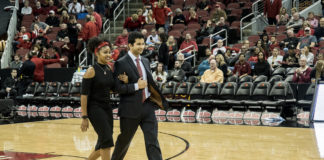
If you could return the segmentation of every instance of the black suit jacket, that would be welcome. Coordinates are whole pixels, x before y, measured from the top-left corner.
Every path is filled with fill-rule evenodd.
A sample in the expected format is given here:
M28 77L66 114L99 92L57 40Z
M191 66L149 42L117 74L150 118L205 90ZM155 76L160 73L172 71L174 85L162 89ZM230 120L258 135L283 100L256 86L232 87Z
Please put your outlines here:
M140 77L136 67L130 56L127 54L118 60L117 60L114 66L115 70L114 73L116 78L115 81L116 91L120 94L120 99L118 115L121 117L130 118L138 118L142 111L142 90L135 91L135 85ZM153 80L153 78L151 74L150 67L148 59L141 57L141 60L144 66L147 75L148 85L149 90L151 93L150 100L156 104L161 108L166 110L168 107L168 103L162 95L157 86ZM123 74L125 72L128 77L128 82L129 83L125 84L117 78L119 74Z

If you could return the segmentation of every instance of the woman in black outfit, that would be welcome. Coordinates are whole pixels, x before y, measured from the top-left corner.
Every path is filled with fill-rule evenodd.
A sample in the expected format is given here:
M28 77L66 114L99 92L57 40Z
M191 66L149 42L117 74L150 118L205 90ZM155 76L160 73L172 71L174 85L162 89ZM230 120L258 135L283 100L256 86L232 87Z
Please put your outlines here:
M160 42L161 42L160 46L158 50L158 61L161 63L163 63L164 70L166 71L168 70L169 60L169 50L167 45L166 42L168 38L166 34L165 33L161 33L159 34Z
M254 74L253 78L254 80L257 76L261 75L264 75L268 77L270 76L270 67L269 63L265 60L265 56L263 52L259 52L258 55L258 60L256 64L255 62L254 69Z
M223 54L217 54L215 58L218 65L218 69L219 69L223 72L224 80L226 80L229 76L231 73L228 69L226 62L224 58Z
M98 135L98 140L94 150L87 159L91 160L97 159L100 155L103 160L110 160L110 148L114 146L112 134L113 134L113 123L112 108L109 103L110 99L110 92L114 86L114 80L113 73L111 69L107 64L111 59L111 47L110 43L103 38L93 37L88 43L88 49L94 53L96 57L96 63L92 67L88 68L83 78L82 85L81 103L82 113L82 117L81 130L84 132L88 130L89 124L89 119L94 129ZM121 75L118 77L126 83L128 79L126 75Z

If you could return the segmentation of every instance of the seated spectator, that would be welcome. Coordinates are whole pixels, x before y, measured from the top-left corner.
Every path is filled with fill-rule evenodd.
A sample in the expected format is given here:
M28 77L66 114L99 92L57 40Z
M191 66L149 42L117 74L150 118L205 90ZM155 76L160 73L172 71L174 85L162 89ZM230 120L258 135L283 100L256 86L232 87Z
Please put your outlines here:
M129 32L132 31L139 31L141 27L141 23L138 18L138 15L136 14L132 14L132 16L127 18L124 23L123 27L129 31Z
M324 80L324 60L318 60L316 63L314 68L311 73L311 78L320 79L320 80ZM323 56L323 54L320 55Z
M185 24L186 20L185 16L183 14L181 9L179 8L178 7L175 11L175 16L173 18L173 24Z
M17 69L12 69L11 72L11 76L7 77L4 82L1 90L0 91L0 95L1 95L0 97L12 98L14 99L17 95L17 86L18 82L17 73Z
M88 7L87 10L88 14L94 17L96 26L97 26L97 33L99 34L101 32L102 26L102 19L99 13L95 12L93 8L92 7Z
M278 42L277 41L276 36L274 35L272 35L270 39L269 46L270 51L274 49L275 48L279 48L280 47Z
M277 24L278 25L285 25L287 24L289 19L289 14L288 16L287 11L285 7L281 7L279 14L276 16Z
M40 51L41 53L41 46L38 44L36 44L32 46L31 52L35 54L36 55L38 56L36 57L40 57L41 56ZM30 55L32 55L31 53Z
M268 52L267 48L269 47L265 47L262 43L262 40L258 40L256 43L256 48L259 48L260 52L263 52L264 54L266 60L268 56L267 52Z
M270 75L270 67L269 63L265 60L265 57L263 52L259 52L258 55L258 59L257 63L254 64L254 74L253 79L254 79L258 76L263 75L269 77Z
M323 39L324 41L324 18L323 16L320 20L320 26L316 28L314 35L316 36L318 42L322 41Z
M170 81L172 81L181 82L185 80L185 70L184 72L181 68L181 65L179 61L177 60L176 60L174 65L174 69L169 72L167 80Z
M43 46L41 49L41 54L40 52L41 57L39 58L48 59L52 59L52 57L50 55L46 46Z
M83 3L82 5L81 3L81 11L79 12L83 13L87 13L88 11L87 12L88 7L90 7L94 9L95 9L95 7L93 3L89 2L89 0L84 0Z
M31 26L31 30L34 31L34 26L37 24L40 30L41 29L42 30L44 34L46 34L50 28L51 27L47 24L43 22L41 22L39 17L37 15L34 19L34 21Z
M188 32L185 37L185 39L182 43L180 47L180 50L183 50L182 53L186 56L184 57L188 57L192 55L194 51L198 51L198 47L196 42L194 42L196 41L191 39L191 36ZM190 46L192 46L193 45L194 47L189 48L185 50L182 49L184 49Z
M80 29L77 27L78 25L76 18L73 14L70 18L69 23L67 25L68 32L68 36L71 42L72 43L76 46L78 42L78 35L81 30L82 29Z
M226 49L223 45L223 40L219 40L217 41L217 45L213 50L213 55L215 55L216 56L219 52L217 51L221 51L222 54L224 55L226 51Z
M40 30L38 35L34 40L34 44L37 44L41 46L47 46L49 41L48 39L44 34L42 30Z
M304 37L305 36L305 32L304 31L306 27L310 27L310 25L308 21L306 21L303 23L303 27L300 29L296 35L296 37ZM310 28L311 32L311 35L314 35L314 29Z
M202 28L200 32L198 32L198 36L200 37L197 37L197 43L200 44L203 40L203 39L208 37L210 35L214 33L215 33L215 28L212 24L212 21L211 20L207 20L207 21L206 25Z
M297 12L293 14L293 15L286 25L287 29L293 28L294 29L294 33L297 33L301 27L303 23L303 20L299 17L299 13Z
M307 46L311 48L314 47L317 42L316 37L311 35L310 33L311 33L310 27L306 27L304 31L305 32L305 36L301 38L300 38L299 42L297 46L297 49L300 49L304 47L305 46Z
M15 47L19 48L30 49L32 45L32 41L31 43L29 36L28 38L28 34L27 36L26 34L22 36L22 40L24 41L22 41Z
M314 54L310 52L309 53L309 48L307 46L303 46L305 47L301 49L300 59L302 58L306 58L307 62L308 67L309 66L313 66L314 58Z
M217 67L222 71L224 79L226 79L231 73L231 72L228 68L225 60L223 55L221 54L217 54L215 60L216 58L216 61L218 65Z
M141 28L145 23L146 25L146 21L145 18L147 17L143 16L143 9L138 9L136 13L137 13L138 17L139 22L140 20Z
M19 55L15 55L14 57L14 61L12 61L9 65L10 68L15 69L19 69L21 67L22 63L21 59Z
M87 21L83 28L82 29L83 38L81 38L85 41L87 41L93 37L94 37L98 36L99 32L98 34L97 30L98 32L97 27L95 23L95 18L93 16L87 15L86 17L86 21Z
M123 30L122 34L117 37L115 41L115 44L114 45L118 47L125 48L127 48L128 40L128 33L127 29L123 29Z
M240 79L241 78L248 75L251 75L251 68L249 63L245 60L245 56L244 54L240 54L239 57L239 61L235 64L233 72L233 74L237 75Z
M177 42L173 36L169 36L167 41L166 43L168 47L169 53L169 64L168 69L172 69L173 67L172 63L173 65L175 61L175 55L178 51L178 47Z
M184 58L184 54L180 53L177 55L177 59L179 62L182 70L183 69L185 72L186 76L189 76L191 74L192 70L191 64L183 59L186 59Z
M318 26L318 19L315 18L314 13L315 12L309 12L308 15L307 20L309 23L311 28L317 28Z
M69 67L73 67L74 65L74 59L76 58L75 55L75 48L74 44L71 43L68 36L64 37L64 45L62 47L62 55L64 55L68 57L68 63Z
M238 56L237 54L237 59L240 57L238 57L242 52L245 56L245 60L247 61L252 55L251 51L250 44L249 40L245 40L244 39L243 44L240 51L239 52Z
M198 67L199 75L200 76L202 76L204 72L208 69L210 69L210 60L215 59L215 56L214 55L210 55L209 57L201 62Z
M290 16L292 16L299 11L296 9L298 8L294 7L290 9Z
M60 14L61 15L63 11L69 12L67 11L69 10L66 0L61 0L60 3L60 4L57 10L57 14Z
M217 68L217 63L215 59L211 59L210 62L210 69L207 69L202 76L200 82L207 83L223 83L224 79L224 75L222 71L221 70Z
M64 11L63 9L62 14L59 19L60 19L60 24L64 23L68 23L70 18L70 16L69 16L67 11L65 9Z
M153 79L156 83L157 82L165 83L167 79L167 72L165 72L163 65L163 63L158 63L158 67L157 65L156 69L152 74Z
M24 2L24 7L21 8L21 14L24 15L28 15L32 14L32 9L29 5L29 1L27 0Z
M77 1L79 0L73 0L72 3L71 2L68 6L68 12L73 14L77 14L81 12L81 4Z
M311 82L310 75L312 70L307 64L307 59L305 58L301 58L299 61L299 63L300 67L296 69L296 70L293 76L293 83L299 83L297 84L304 83L309 83Z
M51 29L52 28L55 27L59 27L60 21L58 18L57 16L56 18L55 12L52 10L50 10L49 13L49 17L46 18L45 23L49 25Z
M46 13L45 9L41 7L41 3L38 1L37 0L36 5L32 10L34 16L37 16L42 14L46 14Z
M57 13L57 6L54 5L54 1L53 0L49 0L48 3L48 7L46 7L46 14L49 14L50 11L54 11L54 14Z
M287 30L287 38L283 40L284 41L280 43L282 43L284 48L288 48L288 46L293 45L293 46L297 46L299 41L299 40L295 35L292 29L288 29L290 30Z
M211 17L212 22L216 23L217 22L220 20L220 17L224 17L225 21L227 18L227 16L225 11L221 8L219 4L216 4L215 7L216 8L214 12Z
M219 32L224 29L228 31L229 30L229 26L227 24L226 26L225 19L224 17L220 17L219 21L216 22L216 24L214 32L215 33ZM226 37L225 32L221 32L220 34L216 35L213 37L214 41L216 41L220 39L222 39Z
M201 10L209 11L210 9L210 2L207 0L202 0L197 3L197 7Z
M153 16L153 10L151 9L149 9L147 14L145 16L145 20L146 24L156 24L155 18Z
M23 43L24 39L23 41L23 36L26 35L28 37L29 41L32 37L31 33L30 33L26 31L26 27L25 26L21 26L20 28L20 32L19 32L16 34L14 39L16 39L14 40L18 42L19 45L19 43Z
M272 51L272 56L268 57L268 59L267 60L270 65L272 70L273 70L278 67L280 67L283 60L283 55L282 57L279 53L279 48L274 48Z
M258 55L260 51L261 50L257 47L253 47L255 48L251 48L252 53L251 54L250 58L247 60L250 64L252 69L254 68L254 64L257 63L258 59Z
M159 37L157 33L155 28L154 27L151 31L151 35L148 36L146 42L147 45L149 46L153 46L157 45L161 43L159 39Z
M282 65L283 67L290 68L297 67L299 65L298 62L299 57L295 52L295 46L291 44L292 45L288 46L288 53L284 55Z
M189 10L189 14L186 18L186 24L189 25L192 23L198 23L198 15L197 15L195 10L193 9L195 8L190 8Z

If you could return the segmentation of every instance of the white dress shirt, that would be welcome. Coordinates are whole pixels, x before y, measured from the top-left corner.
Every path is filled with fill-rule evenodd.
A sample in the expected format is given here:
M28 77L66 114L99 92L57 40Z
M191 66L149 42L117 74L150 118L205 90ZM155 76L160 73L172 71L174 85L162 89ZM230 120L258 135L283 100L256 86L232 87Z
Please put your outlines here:
M143 76L142 79L148 82L147 74L145 69L144 65L141 60L141 56L138 57L139 59L139 61L141 68ZM129 50L128 55L130 56L133 61L135 66L137 67L137 63L136 61L137 57L133 55ZM149 96L150 98L151 93L149 91L147 86L145 89L146 100ZM139 90L138 83L133 84L135 85L135 89L136 91ZM137 71L137 68L136 69Z
M69 8L68 12L71 13L76 14L80 13L81 9L81 5L78 1L75 5L74 4L73 2L71 3L70 3L68 7L69 7ZM74 6L74 8L72 7Z

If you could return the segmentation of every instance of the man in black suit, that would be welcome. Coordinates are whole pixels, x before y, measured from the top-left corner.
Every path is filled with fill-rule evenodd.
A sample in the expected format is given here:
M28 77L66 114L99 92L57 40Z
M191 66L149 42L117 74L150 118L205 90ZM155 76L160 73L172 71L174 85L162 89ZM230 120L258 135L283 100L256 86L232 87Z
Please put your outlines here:
M168 106L166 101L158 89L152 78L149 62L146 58L140 56L144 49L145 44L143 35L138 32L132 32L128 38L128 44L130 51L115 63L115 75L124 74L128 75L128 83L126 84L116 78L115 82L116 88L120 95L119 111L118 114L120 117L120 130L121 132L117 139L116 145L112 156L112 160L122 160L125 156L131 141L139 125L140 126L144 134L146 150L147 156L149 160L162 160L161 151L157 137L158 135L158 126L155 114L155 107L156 105L165 110Z

